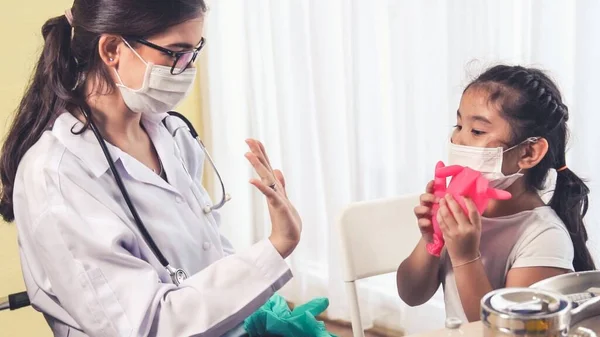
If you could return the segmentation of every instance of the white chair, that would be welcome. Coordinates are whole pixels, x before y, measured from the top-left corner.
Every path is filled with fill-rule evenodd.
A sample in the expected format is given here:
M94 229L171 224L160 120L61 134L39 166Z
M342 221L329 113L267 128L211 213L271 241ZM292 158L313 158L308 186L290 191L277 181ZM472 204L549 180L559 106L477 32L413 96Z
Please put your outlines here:
M413 212L414 208L419 202L418 194L388 199L360 202L351 204L342 211L337 223L340 238L345 286L351 310L351 320L354 337L364 337L364 330L362 325L357 292L356 281L362 279L378 275L395 272L402 261L410 255L420 237L416 219Z

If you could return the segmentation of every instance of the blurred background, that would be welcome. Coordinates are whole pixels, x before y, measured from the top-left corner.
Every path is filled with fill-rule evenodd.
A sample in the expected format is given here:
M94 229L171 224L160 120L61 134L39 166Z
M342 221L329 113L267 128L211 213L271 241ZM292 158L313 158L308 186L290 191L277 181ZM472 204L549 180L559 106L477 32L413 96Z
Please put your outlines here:
M206 45L199 63L200 70L193 95L177 109L192 119L215 160L233 200L222 209L224 234L241 250L269 234L268 217L264 200L247 182L253 173L242 155L246 152L245 138L254 137L264 141L273 165L282 169L286 177L289 196L303 217L304 230L301 244L289 260L296 278L281 291L291 302L302 303L316 296L327 296L331 302L327 315L332 320L350 319L341 276L338 240L333 225L341 209L350 202L421 192L431 178L436 161L445 159L449 132L455 123L456 110L464 86L487 67L500 63L534 66L545 70L560 86L570 111L571 140L567 163L572 170L588 180L592 192L587 224L591 238L589 245L596 259L600 259L600 151L598 94L600 90L600 2L594 0L562 1L522 0L249 0L211 0L206 21ZM40 30L46 19L62 14L73 2L66 0L34 0L22 2L4 1L0 13L0 34L3 45L0 66L0 130L6 132L42 45ZM397 296L393 274L361 282L359 295L366 325L413 333L443 326L444 313L441 292L420 308L408 308ZM15 224L0 224L0 296L24 289L19 262ZM41 315L28 308L0 314L0 336L51 336ZM210 192L214 192L212 175L204 177Z

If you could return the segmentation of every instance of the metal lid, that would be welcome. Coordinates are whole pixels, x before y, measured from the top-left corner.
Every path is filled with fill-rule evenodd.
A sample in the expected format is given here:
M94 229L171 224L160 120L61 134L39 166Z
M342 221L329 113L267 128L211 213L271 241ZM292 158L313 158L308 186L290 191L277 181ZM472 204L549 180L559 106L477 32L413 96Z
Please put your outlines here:
M550 332L568 331L570 319L571 302L562 295L542 290L527 288L507 288L489 292L481 301L481 317L483 324L489 328L512 333L516 335L534 334Z

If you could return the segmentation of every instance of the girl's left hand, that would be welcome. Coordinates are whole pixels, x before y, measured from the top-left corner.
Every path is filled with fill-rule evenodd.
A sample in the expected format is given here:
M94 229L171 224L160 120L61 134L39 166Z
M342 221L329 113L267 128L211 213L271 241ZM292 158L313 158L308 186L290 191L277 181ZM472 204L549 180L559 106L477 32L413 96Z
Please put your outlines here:
M474 203L471 199L465 198L465 203L468 210L468 216L464 213L461 207L455 199L450 195L446 195L445 198L440 199L437 219L444 238L447 251L453 265L459 265L472 261L480 255L479 249L481 233L481 218Z

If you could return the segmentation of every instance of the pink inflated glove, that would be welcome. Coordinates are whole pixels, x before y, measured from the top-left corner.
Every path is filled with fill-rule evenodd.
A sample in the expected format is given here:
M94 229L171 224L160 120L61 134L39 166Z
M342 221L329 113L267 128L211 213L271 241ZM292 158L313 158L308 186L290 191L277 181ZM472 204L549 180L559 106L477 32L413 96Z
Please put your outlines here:
M456 165L447 166L441 161L436 164L434 183L434 196L438 199L442 198L449 194L458 202L465 214L469 214L465 202L465 198L470 198L475 204L480 215L484 212L490 199L503 200L511 199L511 194L506 191L496 189L489 187L489 182L480 172L470 168ZM427 244L427 249L430 254L436 256L440 256L444 243L443 235L440 229L437 220L437 213L439 209L439 205L437 201L432 207L433 242ZM450 183L446 185L448 176L451 178Z

